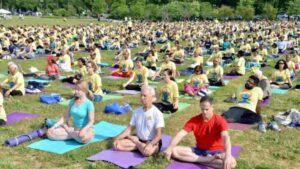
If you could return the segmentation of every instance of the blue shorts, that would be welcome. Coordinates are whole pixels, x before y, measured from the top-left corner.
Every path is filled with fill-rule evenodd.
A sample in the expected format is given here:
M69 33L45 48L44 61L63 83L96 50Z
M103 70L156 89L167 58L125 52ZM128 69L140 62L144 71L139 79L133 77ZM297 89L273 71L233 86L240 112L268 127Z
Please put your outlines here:
M224 151L220 150L211 150L213 151L209 150L200 150L200 149L196 147L192 147L192 151L196 154L200 156L203 156L212 155L224 153Z

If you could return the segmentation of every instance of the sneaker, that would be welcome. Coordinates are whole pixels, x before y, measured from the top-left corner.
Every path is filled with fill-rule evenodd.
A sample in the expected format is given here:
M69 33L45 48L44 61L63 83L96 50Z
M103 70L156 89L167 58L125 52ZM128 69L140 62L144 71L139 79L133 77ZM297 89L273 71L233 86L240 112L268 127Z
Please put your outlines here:
M280 132L281 130L276 122L277 121L273 121L269 123L268 128L270 128L272 130Z
M260 124L259 122L258 129L259 131L263 133L267 132L266 131L266 127L265 123L261 122Z

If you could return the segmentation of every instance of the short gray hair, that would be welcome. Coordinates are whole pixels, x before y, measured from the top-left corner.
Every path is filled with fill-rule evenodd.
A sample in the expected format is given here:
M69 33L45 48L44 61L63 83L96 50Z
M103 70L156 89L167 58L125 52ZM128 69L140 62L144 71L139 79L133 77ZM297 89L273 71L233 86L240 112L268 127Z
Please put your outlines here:
M155 93L155 89L151 86L147 85L143 85L141 88L141 91L146 90L150 92L152 96L156 97L154 96L156 96Z
M9 62L8 65L8 67L12 67L17 69L18 71L18 65L17 64L13 62Z

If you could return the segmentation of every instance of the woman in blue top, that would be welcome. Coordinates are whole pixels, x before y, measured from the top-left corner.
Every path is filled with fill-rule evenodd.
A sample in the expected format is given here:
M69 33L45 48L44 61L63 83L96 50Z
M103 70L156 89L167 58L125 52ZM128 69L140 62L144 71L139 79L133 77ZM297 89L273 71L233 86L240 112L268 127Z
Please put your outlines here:
M93 130L94 118L94 106L92 102L85 96L88 91L88 85L86 81L79 81L76 86L75 90L74 99L72 99L68 107L68 110L62 118L52 127L47 131L47 135L49 139L56 140L65 140L74 139L78 142L84 144L89 142L93 138L94 134ZM66 125L70 117L74 118L73 119L73 127Z

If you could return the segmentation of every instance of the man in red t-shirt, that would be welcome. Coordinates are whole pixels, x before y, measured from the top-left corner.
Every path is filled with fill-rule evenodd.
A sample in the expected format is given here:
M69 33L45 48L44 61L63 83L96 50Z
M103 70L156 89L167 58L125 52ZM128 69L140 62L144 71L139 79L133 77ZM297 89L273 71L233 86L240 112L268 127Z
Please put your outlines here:
M219 115L213 113L213 100L210 96L206 96L201 98L200 103L201 110L201 114L191 118L184 126L182 130L174 137L171 143L164 153L166 158L169 160L171 156L176 159L183 161L190 162L197 162L210 167L219 168L230 169L235 168L236 164L235 160L231 154L231 144L229 135L227 131L227 122ZM176 145L191 131L193 131L197 144L195 148L179 146Z

